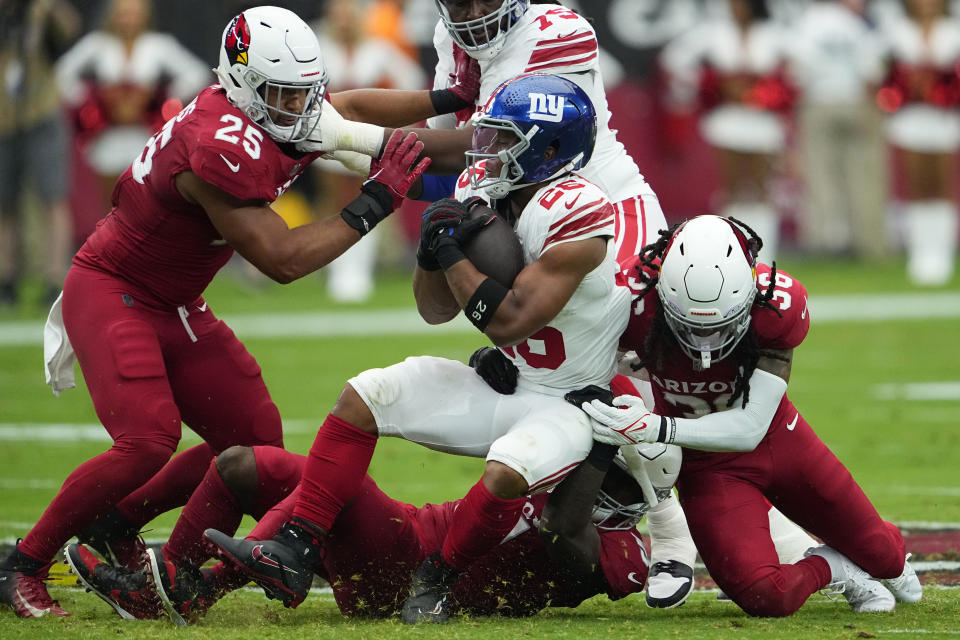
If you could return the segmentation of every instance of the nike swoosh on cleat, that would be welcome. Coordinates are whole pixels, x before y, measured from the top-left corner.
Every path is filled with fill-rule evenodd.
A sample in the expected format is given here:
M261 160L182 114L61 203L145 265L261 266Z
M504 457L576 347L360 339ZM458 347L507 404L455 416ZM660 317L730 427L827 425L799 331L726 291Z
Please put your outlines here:
M636 572L630 572L627 576L627 580L635 584L642 586L644 585L644 582L635 578Z
M33 606L22 596L18 588L16 591L16 595L27 611L34 617L38 618L50 613L50 608L40 609Z

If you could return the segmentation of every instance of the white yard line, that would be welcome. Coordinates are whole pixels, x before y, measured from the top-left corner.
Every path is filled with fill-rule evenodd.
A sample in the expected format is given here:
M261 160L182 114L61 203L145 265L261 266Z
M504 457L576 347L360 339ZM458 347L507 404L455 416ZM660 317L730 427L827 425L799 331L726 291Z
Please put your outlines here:
M888 400L894 400L899 399L915 401L933 401L942 400L951 401L960 400L960 381L940 381L936 382L912 383L893 383L877 385L874 389L874 396L879 399Z
M337 337L371 335L406 335L452 333L470 333L476 330L460 315L452 322L435 326L427 325L413 308L407 309L373 310L345 312L297 312L266 314L226 314L222 316L242 338ZM816 324L960 317L960 292L940 293L862 294L812 296L809 301L811 320ZM0 323L0 346L41 344L43 321Z
M102 425L98 423L0 423L0 441L69 443L78 442L110 442L111 438ZM282 425L285 434L315 433L320 425L320 421L308 420L285 420ZM201 442L200 437L185 427L182 431L182 441L189 443Z

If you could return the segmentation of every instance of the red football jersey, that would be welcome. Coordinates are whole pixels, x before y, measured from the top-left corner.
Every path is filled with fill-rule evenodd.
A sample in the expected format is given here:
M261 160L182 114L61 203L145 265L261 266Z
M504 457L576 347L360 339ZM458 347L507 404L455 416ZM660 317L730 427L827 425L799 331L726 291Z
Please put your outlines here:
M675 342L659 368L647 362L655 400L655 412L666 416L694 418L729 408L727 403L733 392L737 371L734 358L730 357L714 362L707 370L698 370L690 357L686 355ZM801 283L786 273L778 270L775 277L775 287L771 304L777 311L756 305L752 308L750 329L755 335L760 349L784 350L794 348L802 342L808 331L810 318L807 306L807 292ZM621 339L621 349L636 351L645 362L645 340L661 304L656 292L652 291L635 301L628 326ZM635 294L640 293L644 287L636 276L636 269L640 268L638 257L621 272ZM759 263L757 270L759 292L765 292L770 283L770 267ZM778 413L782 412L787 401L785 396Z
M175 175L189 170L205 181L242 200L270 203L280 196L319 153L288 156L266 132L227 100L219 85L211 85L148 140L143 151L118 180L113 192L113 209L100 223L73 260L79 265L104 270L131 283L144 303L164 307L184 305L196 300L234 251L221 237L202 207L187 202L175 187Z

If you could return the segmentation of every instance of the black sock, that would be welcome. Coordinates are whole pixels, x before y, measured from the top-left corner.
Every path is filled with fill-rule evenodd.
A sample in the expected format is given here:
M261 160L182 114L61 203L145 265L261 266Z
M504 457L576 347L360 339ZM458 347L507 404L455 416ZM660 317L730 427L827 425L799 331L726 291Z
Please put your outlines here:
M15 548L0 564L0 570L13 571L17 571L29 575L33 575L38 573L47 566L48 563L35 559L21 552L19 548Z

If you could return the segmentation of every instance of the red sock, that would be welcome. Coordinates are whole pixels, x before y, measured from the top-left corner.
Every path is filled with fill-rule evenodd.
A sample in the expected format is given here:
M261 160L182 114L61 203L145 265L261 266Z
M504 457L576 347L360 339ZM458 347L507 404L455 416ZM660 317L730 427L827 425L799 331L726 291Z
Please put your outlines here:
M127 496L117 504L116 508L130 523L140 527L148 523L160 514L185 505L202 480L208 464L216 455L208 443L202 443L176 455L155 475L141 487Z
M330 531L334 521L346 502L355 496L361 486L375 448L377 436L364 432L345 421L332 415L328 415L311 448L301 479L301 497L294 508L293 516L301 518L325 531Z
M464 570L474 561L495 547L515 526L520 516L524 498L504 499L494 496L483 484L482 480L471 488L456 510L451 526L444 540L442 551L442 559L455 569Z
M208 556L202 549L201 537L205 529L212 528L231 535L237 530L242 518L242 509L231 492L224 483L213 460L209 464L202 481L190 498L177 521L175 527L162 551L165 560L197 566L203 563Z

